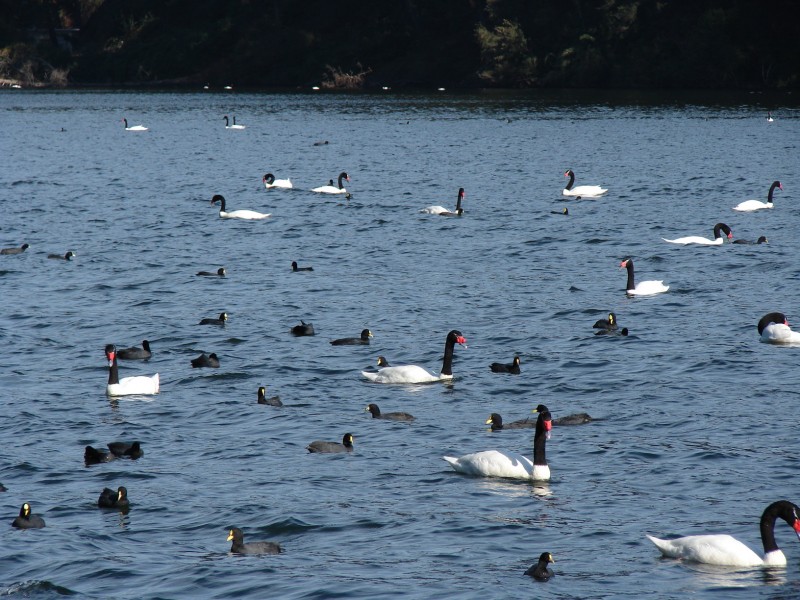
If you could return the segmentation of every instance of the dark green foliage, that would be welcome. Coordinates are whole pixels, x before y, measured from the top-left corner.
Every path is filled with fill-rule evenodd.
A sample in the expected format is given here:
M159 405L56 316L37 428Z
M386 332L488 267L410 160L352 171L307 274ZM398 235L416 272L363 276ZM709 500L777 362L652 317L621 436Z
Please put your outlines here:
M206 83L271 87L320 85L327 74L341 85L550 87L691 88L797 88L800 84L800 41L793 0L711 0L647 2L640 0L336 0L25 0L0 0L0 76L46 81L66 72L75 83ZM79 47L56 49L54 30L67 27L80 27Z

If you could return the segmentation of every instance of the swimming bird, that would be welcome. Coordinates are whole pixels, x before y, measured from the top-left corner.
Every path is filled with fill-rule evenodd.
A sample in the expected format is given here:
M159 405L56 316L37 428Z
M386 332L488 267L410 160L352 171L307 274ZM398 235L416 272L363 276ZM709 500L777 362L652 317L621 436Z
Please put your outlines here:
M427 214L450 216L460 216L463 212L462 205L462 201L465 197L465 191L462 186L458 191L457 202L455 211L451 211L441 205L429 206L422 209L419 212Z
M226 312L221 312L218 318L204 318L197 324L204 325L209 325L224 326L224 325L228 319L228 316Z
M267 173L262 177L262 181L266 189L275 188L290 189L294 187L290 179L276 179L272 173Z
M766 203L759 200L747 200L740 203L736 206L732 210L743 212L748 212L763 209L768 209L773 208L773 195L776 188L783 190L781 182L776 180L771 185L768 192L768 197Z
M503 373L520 374L520 360L519 356L514 356L512 363L508 364L501 363L495 362L490 364L490 370L495 373Z
M241 209L230 212L226 211L226 200L222 195L217 194L212 197L211 204L213 205L219 202L220 204L219 216L222 218L232 218L246 220L255 220L264 219L270 216L271 213L262 213L245 209Z
M414 416L408 413L402 412L381 413L380 408L375 403L371 403L364 409L372 414L372 418L377 419L400 421L411 421L416 420Z
M238 554L278 554L283 551L280 545L275 542L267 541L244 543L244 535L242 530L238 528L232 528L229 532L227 541L232 541L231 552Z
M466 340L459 330L452 330L447 334L442 368L438 376L417 365L406 365L382 368L375 372L361 371L363 376L373 382L385 384L424 383L452 380L452 362L455 343L466 347Z
M768 243L767 237L762 235L755 242L751 240L738 239L733 241L734 244L744 244L753 245L757 244Z
M41 516L31 513L31 507L27 502L22 505L19 515L12 521L12 526L16 528L25 529L41 528L45 527L45 521Z
M106 444L110 451L116 458L128 458L134 460L143 456L143 451L141 448L141 443L138 441L129 442L125 441L117 441Z
M353 445L354 439L352 433L345 433L341 443L326 441L314 441L307 446L307 450L312 453L336 453L351 452L353 449Z
M313 324L305 322L301 320L301 324L295 326L291 328L291 333L296 336L311 336L315 335Z
M69 261L75 256L76 256L75 252L71 251L67 251L64 255L54 254L48 254L47 258L52 259Z
M629 336L629 331L627 327L619 329L599 329L593 334L596 336Z
M196 276L219 277L226 277L226 272L225 268L221 267L215 272L209 271L203 271L197 272Z
M22 253L29 248L29 244L25 243L19 247L5 248L0 251L0 255L17 255Z
M776 344L795 344L800 343L800 332L794 332L789 326L788 320L784 313L777 312L773 312L765 315L759 320L757 326L762 342Z
M560 211L551 211L551 214L561 215L568 216L569 214L568 208L566 207L565 207Z
M98 464L115 460L116 456L108 450L94 448L88 444L85 448L84 457L85 465Z
M313 146L319 146L328 145L329 143L328 139L323 141L317 141L313 143Z
M598 197L606 193L609 189L605 189L598 185L584 185L573 187L575 176L574 172L569 168L564 174L565 177L569 177L569 181L565 188L563 189L562 194L566 196L577 196L593 198Z
M733 235L729 226L722 222L715 224L713 229L714 239L710 239L699 236L690 236L674 239L661 238L666 242L670 243L687 245L688 244L715 245L723 245L724 239L721 232L725 233L728 239L732 239Z
M291 266L292 266L292 270L293 272L304 271L311 271L315 270L311 266L305 267L299 267L297 262L296 261L292 261Z
M107 395L112 396L137 395L153 395L159 393L159 373L151 376L135 376L119 379L116 347L112 344L105 346L105 354L108 362L109 370L109 374L106 391Z
M524 575L532 576L535 579L539 581L547 581L555 575L552 569L548 568L548 563L553 563L555 562L550 552L545 552L540 555L538 562L527 569Z
M554 419L552 421L553 426L559 426L580 425L594 421L595 419L585 412L575 413L567 416Z
M127 131L146 131L149 129L148 128L142 125L129 126L126 118L123 118L122 121L124 124L124 129Z
M369 329L363 329L359 337L341 338L330 341L330 345L368 345L370 342L370 338L374 336Z
M537 420L526 419L504 424L503 420L500 414L496 413L492 413L486 423L491 425L491 431L498 431L506 429L513 429L536 428Z
M229 119L227 115L226 114L223 118L225 121L225 128L228 129L245 129L245 126L240 124L236 124L236 118L234 115L233 120L233 124L229 124Z
M343 186L343 180L350 182L349 175L345 172L341 172L338 178L338 187L333 185L333 180L330 180L328 185L318 187L311 190L312 192L328 194L346 194L347 190Z
M610 312L607 319L601 319L596 321L592 327L600 329L618 329L617 321L615 313Z
M724 534L708 535L695 535L666 540L647 535L647 537L666 557L713 565L745 567L764 566L783 566L787 564L786 557L776 543L774 535L774 529L777 518L781 518L789 524L800 539L800 507L786 500L780 500L769 505L762 514L760 521L760 529L764 555L760 557L746 545L729 535Z
M626 293L629 295L652 295L665 292L669 289L669 286L665 286L662 280L648 280L640 282L637 286L634 281L634 266L631 258L627 257L620 262L620 268L627 268L627 274Z
M548 481L550 477L550 470L545 457L545 444L552 427L551 415L546 406L540 404L534 412L538 413L534 439L534 452L533 461L526 457L512 452L493 450L471 453L457 458L448 456L442 457L458 472L475 476L523 479L528 479L536 481Z
M132 360L145 360L152 357L152 353L149 341L145 339L142 342L142 348L136 347L131 347L118 350L117 355L117 359Z
M192 368L220 368L220 362L216 354L214 353L209 354L201 353L201 355L191 360L191 364Z
M99 496L97 504L101 508L111 508L122 509L124 510L129 508L129 501L127 495L127 489L123 486L119 486L116 492L109 488L104 488Z
M768 114L766 118L767 122L773 122L774 120L772 116L770 111L768 111Z
M269 405L279 407L283 406L283 404L278 396L266 397L266 388L262 386L258 388L258 392L257 403L260 404Z

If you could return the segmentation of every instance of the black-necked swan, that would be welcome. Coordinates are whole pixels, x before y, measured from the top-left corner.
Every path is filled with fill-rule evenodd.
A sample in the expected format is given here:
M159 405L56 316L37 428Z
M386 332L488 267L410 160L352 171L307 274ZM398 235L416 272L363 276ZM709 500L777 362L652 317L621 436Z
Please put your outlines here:
M623 259L620 263L620 268L627 268L626 294L631 295L652 295L665 292L669 289L669 286L665 286L662 280L647 280L635 285L634 278L634 267L632 259L630 257Z
M283 551L281 547L278 543L269 541L264 541L244 543L244 532L240 529L236 527L229 530L227 541L232 541L231 552L237 554L246 554L259 555L268 554L272 555L281 553Z
M159 373L151 376L137 376L127 377L120 379L118 369L116 347L112 344L105 346L105 354L108 361L109 370L109 374L106 391L107 395L112 396L137 395L153 395L159 393Z
M213 205L219 202L220 204L219 216L222 218L231 218L249 220L253 220L264 219L270 216L270 213L261 213L251 210L243 209L227 212L226 209L226 201L223 195L217 194L211 198L211 204Z
M674 239L661 238L666 242L670 243L687 245L690 244L713 245L722 245L724 241L722 234L723 231L729 240L733 238L732 231L728 225L720 222L713 227L714 239L710 239L699 236L690 236Z
M371 403L364 409L370 413L374 419L378 419L409 422L415 420L414 416L405 412L398 412L382 413L377 404Z
M207 271L201 271L196 274L198 276L215 277L213 276L222 277L226 277L226 272L225 268L221 267L215 272Z
M462 202L465 197L465 191L463 187L458 190L457 202L455 211L452 211L440 205L430 206L424 208L420 210L421 213L438 215L443 216L461 216L463 213Z
M606 193L609 190L597 185L584 185L573 187L575 176L574 172L569 168L564 174L565 177L569 177L568 183L561 193L566 196L599 197Z
M495 362L490 364L490 370L495 373L503 373L520 374L520 360L519 356L515 356L510 364L501 363Z
M234 115L233 120L233 124L229 124L229 119L227 115L223 117L225 121L225 125L226 129L245 129L245 126L240 124L236 124L236 118Z
M272 173L268 173L263 176L262 181L266 189L276 188L289 189L293 188L293 185L290 179L276 179Z
M369 329L363 329L361 332L359 337L354 337L335 339L330 342L331 345L368 345L370 342L370 338L374 336Z
M12 522L13 527L22 529L43 528L45 527L45 521L40 515L32 514L30 505L27 502L22 505L18 516Z
M800 343L800 332L795 332L790 328L787 317L783 313L777 312L773 312L765 315L759 320L757 326L762 342L776 344L796 344Z
M346 194L347 190L343 186L343 180L350 182L349 175L345 172L341 172L338 177L338 187L333 185L333 181L331 179L328 185L318 187L311 190L312 192L328 194Z
M98 499L98 507L102 508L129 509L129 500L127 496L127 488L120 485L116 491L109 488L104 488L101 493Z
M538 581L547 581L555 575L552 569L548 568L548 563L553 563L555 562L550 552L545 552L541 554L537 563L528 568L524 574L532 577Z
M146 131L149 129L148 128L142 125L128 126L128 123L126 117L121 120L124 124L124 129L127 131Z
M742 202L733 208L733 210L745 212L773 208L773 195L776 188L783 190L781 182L776 180L771 185L768 192L767 202L766 203L759 200L747 200Z
M364 377L375 383L392 384L427 383L452 380L452 362L455 343L466 347L466 340L459 330L452 330L446 336L444 357L440 374L436 376L418 365L404 365L382 368L375 372L360 372Z
M262 386L258 388L258 392L257 403L260 404L269 405L279 407L284 406L279 396L275 396L269 397L266 394L266 388Z
M550 477L550 470L545 457L545 444L552 426L551 415L546 406L540 404L536 410L538 414L534 439L534 454L533 461L526 457L512 452L493 450L478 452L456 457L444 456L443 459L448 462L455 471L474 476L525 479L537 481L548 481Z
M117 359L130 360L146 360L152 357L152 354L149 341L145 339L142 342L142 348L136 347L131 347L118 350L117 355Z
M647 537L666 557L713 565L745 567L766 566L786 566L786 557L775 542L774 529L777 518L785 520L794 530L800 539L800 507L786 500L780 500L769 505L763 512L760 522L760 530L764 553L763 559L741 542L727 534L707 535L695 535L666 540L647 535Z
M342 439L342 443L326 441L315 441L309 444L306 449L312 453L334 453L351 452L353 449L354 436L350 433L345 433Z
M768 243L767 237L762 235L755 241L750 240L738 239L733 241L734 244L740 244L755 245L764 243Z

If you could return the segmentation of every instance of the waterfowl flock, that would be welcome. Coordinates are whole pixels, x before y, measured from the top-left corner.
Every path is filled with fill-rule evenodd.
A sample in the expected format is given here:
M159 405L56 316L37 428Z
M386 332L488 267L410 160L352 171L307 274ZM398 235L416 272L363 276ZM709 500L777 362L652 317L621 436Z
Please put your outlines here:
M505 424L499 414L493 413L487 422L493 431L520 429L534 430L527 434L523 431L518 435L529 436L528 445L533 452L519 453L505 446L502 442L512 443L511 433L496 437L497 449L463 448L468 454L442 455L447 466L457 473L474 477L513 479L536 482L547 482L551 480L550 466L545 455L546 445L558 421L551 412L556 413L557 409L548 399L536 408L536 418L510 422ZM365 370L360 374L365 384L395 384L399 386L411 386L441 383L445 385L459 377L458 356L466 346L466 336L472 337L467 325L459 322L456 311L446 319L449 325L433 335L419 335L419 347L427 352L441 352L441 335L445 337L444 353L440 354L441 369L433 373L428 367L432 362L427 359L416 364L399 364L392 366L381 356L377 370ZM676 540L661 540L655 537L647 536L665 556L713 564L748 565L765 565L786 564L776 558L780 551L775 543L774 535L770 536L776 519L781 519L798 531L798 520L794 505L786 501L776 502L777 508L769 507L765 512L767 525L763 525L764 517L762 517L762 535L765 555L760 563L754 560L738 558L745 551L732 550L737 540L729 541L721 536L719 540L680 538ZM105 350L108 367L108 377L106 392L110 397L129 395L149 396L159 394L167 400L170 388L161 389L158 374L127 377L120 376L117 360L146 360L153 357L149 341L143 340L141 349L137 346L117 350L115 345L108 345ZM766 343L785 344L800 343L800 335L790 330L787 317L783 313L773 312L765 315L757 324L759 338ZM331 431L314 431L314 435L319 434L320 439L309 443L306 450L311 454L341 454L343 461L353 459L348 454L357 453L352 432L344 434L341 441L325 441L329 439L337 440L343 430ZM395 406L389 405L391 412L382 412L376 403L370 403L365 410L377 421L398 421L403 425L381 424L381 428L408 428L412 431L416 424L425 422L426 416L415 410L417 418L405 412L394 412ZM660 281L634 281L633 258L627 256L618 266L627 269L628 281L624 291L633 296L651 296L666 292L671 288ZM277 542L257 542L245 543L242 530L234 527L229 529L228 541L233 541L230 551L235 554L277 554L283 550ZM502 362L488 363L493 358L502 358L506 361L512 357L501 351L506 349L492 348L492 357L488 359L489 353L484 353L483 370L488 364L491 372L520 374L520 357L515 355L510 363ZM609 312L606 318L597 321L590 332L588 325L592 319L587 319L586 335L627 336L628 329L618 326L615 312ZM104 488L97 502L101 508L125 508L129 506L127 497L128 491L125 486L116 487L116 482L109 488ZM718 223L714 230L714 239L702 238L678 238L664 241L679 244L720 245L733 237L731 229L723 223ZM571 179L562 194L566 196L589 198L601 198L610 191L599 186L574 186L574 173L569 169L564 175ZM220 205L220 217L231 219L262 220L271 214L245 210L226 211L225 197L218 194L213 196L212 202ZM120 456L111 450L107 452L86 446L84 457L86 464L101 464L125 457L133 458L123 452ZM551 553L544 552L537 563L526 574L539 581L546 581L554 576L548 565L554 562ZM372 330L364 328L360 336L324 340L335 346L369 346L373 336ZM636 254L637 264L647 273L661 273L675 277L666 265L653 262L649 257L640 258ZM318 193L342 194L348 192L344 188L344 181L351 181L346 172L342 172L335 185L332 179L328 186L311 190ZM448 216L464 216L462 201L465 197L464 188L459 188L455 210L444 209L438 213L423 209L425 214ZM273 174L264 175L263 182L265 189L277 188L292 189L290 180L276 180ZM267 396L265 387L259 387L257 403L279 408L283 406L277 396ZM315 335L313 324L301 321L289 331L299 337ZM219 361L214 353L203 354L196 360L203 359L203 364L195 365L192 360L192 366L219 368ZM26 517L27 522L37 522L31 512L30 505L26 503L14 523ZM341 327L334 335L357 334L360 325L354 317L355 327ZM217 319L203 319L202 324L226 325L227 313L222 312ZM225 277L225 270L221 268L216 271L201 271L196 274L206 277ZM622 286L615 283L614 264L609 264L609 287L622 290ZM325 270L321 270L306 277L296 276L296 280L311 281ZM140 373L147 373L147 363L136 363L135 369ZM536 371L526 355L525 373ZM624 322L633 320L630 314L620 311ZM588 423L593 420L586 415L574 422ZM292 271L313 269L310 267L300 267L294 262ZM770 189L768 201L771 205L773 189L784 189L779 185ZM264 408L265 414L277 414L282 411ZM357 379L360 367L354 364L353 377ZM706 224L698 223L697 230L701 231L714 220ZM513 377L496 377L504 381L521 379ZM242 527L250 528L258 524L243 522ZM379 328L375 328L378 337L387 335ZM705 550L711 546L711 542L719 545L719 549ZM236 323L240 318L239 313L232 307ZM133 495L137 506L141 504L139 495ZM557 451L559 441L557 436L552 452ZM450 326L462 328L466 335L458 329L452 329L445 335ZM328 460L323 457L307 457L311 460ZM27 525L27 527L43 527L44 523L40 516L41 525ZM397 359L397 354L390 354L393 364ZM160 352L162 345L154 345L156 352ZM454 218L447 223L464 222ZM212 358L217 359L215 364L207 364ZM566 208L557 214L569 214ZM293 416L301 423L302 415ZM252 402L252 395L242 401ZM470 194L470 207L475 200ZM344 348L335 352L351 352ZM204 210L208 211L207 196ZM320 326L321 336L326 334ZM20 251L3 254L20 254ZM285 181L289 185L277 185ZM23 523L14 527L26 527ZM287 336L285 328L281 334ZM459 477L454 473L449 473L453 477ZM225 285L224 279L218 285ZM471 210L467 218L475 212ZM718 252L715 248L708 252ZM211 281L203 284L211 286ZM387 351L382 347L377 351ZM103 385L99 381L98 390ZM662 533L652 529L652 533ZM676 248L675 252L684 251ZM282 409L288 411L291 407Z

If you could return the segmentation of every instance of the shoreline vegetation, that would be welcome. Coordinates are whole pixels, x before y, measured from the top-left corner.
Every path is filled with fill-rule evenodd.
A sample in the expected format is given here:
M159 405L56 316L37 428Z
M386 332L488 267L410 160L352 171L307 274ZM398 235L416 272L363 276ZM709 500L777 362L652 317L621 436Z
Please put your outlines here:
M50 88L135 87L296 89L347 90L416 89L668 89L786 91L800 89L800 37L792 20L793 0L699 0L689 3L670 0L654 3L632 0L544 0L535 3L522 0L443 0L429 3L409 0L388 3L371 0L272 0L231 2L221 0L41 0L0 0L0 12L6 16L0 26L0 87Z

